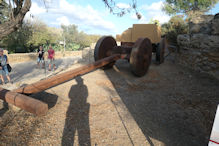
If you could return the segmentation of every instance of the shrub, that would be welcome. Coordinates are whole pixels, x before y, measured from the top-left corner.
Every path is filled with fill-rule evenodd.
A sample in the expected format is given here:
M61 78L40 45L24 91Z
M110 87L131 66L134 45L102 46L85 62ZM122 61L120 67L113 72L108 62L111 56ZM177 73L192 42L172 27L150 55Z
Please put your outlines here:
M187 34L188 32L188 23L184 21L183 16L179 15L178 16L174 16L170 19L168 23L166 23L161 26L162 30L162 35L165 35L169 43L176 45L177 45L177 36L180 34Z

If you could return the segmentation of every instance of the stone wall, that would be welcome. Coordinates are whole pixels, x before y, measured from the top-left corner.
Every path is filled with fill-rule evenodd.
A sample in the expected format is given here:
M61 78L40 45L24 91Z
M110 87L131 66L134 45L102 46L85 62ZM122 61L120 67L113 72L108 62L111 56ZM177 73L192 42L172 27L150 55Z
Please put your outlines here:
M97 43L93 43L89 46L91 47L87 47L83 49L82 54L82 58L85 62L90 63L94 62L95 61L94 58L94 51L96 44Z
M91 63L95 61L94 58L94 51L96 43L91 43L93 44L89 47L83 49L82 54L82 59L86 62ZM121 46L121 42L117 42L117 46Z
M205 15L197 17L190 22L189 27L189 34L182 35L178 35L177 39L178 45L180 49L177 59L179 63L186 66L198 71L208 73L214 76L219 79L219 14L214 15L216 16L210 15Z
M94 47L86 47L88 48L84 48L82 52L82 59L86 62L90 63L94 62Z
M7 54L7 51L5 51L4 54L6 54L8 56L10 64L11 63L17 63L29 61L36 61L37 59L37 54L35 53L19 53L11 54ZM76 56L82 56L82 51L67 51L63 52L55 52L55 58L57 59L65 57ZM45 55L45 59L47 59L48 54L46 51Z

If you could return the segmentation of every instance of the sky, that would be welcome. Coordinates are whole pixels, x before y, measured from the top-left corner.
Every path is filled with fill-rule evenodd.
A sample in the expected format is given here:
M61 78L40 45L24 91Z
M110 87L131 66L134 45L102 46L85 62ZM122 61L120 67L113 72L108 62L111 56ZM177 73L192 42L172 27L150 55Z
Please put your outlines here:
M61 24L67 25L74 24L78 26L79 30L89 34L111 35L115 36L117 34L121 34L125 30L130 27L134 24L139 23L148 23L151 19L155 19L159 20L161 24L167 22L171 17L167 15L161 11L164 0L137 0L137 6L138 12L143 16L139 21L137 18L134 11L131 12L122 17L119 17L110 13L108 9L106 8L104 3L100 0L32 0L32 5L30 11L26 15L26 19L30 18L31 15L35 19L40 20L47 24L48 26L60 28ZM115 0L120 8L124 8L129 7L128 3L131 3L131 0ZM219 12L219 2L213 9L208 12L211 14L215 14Z

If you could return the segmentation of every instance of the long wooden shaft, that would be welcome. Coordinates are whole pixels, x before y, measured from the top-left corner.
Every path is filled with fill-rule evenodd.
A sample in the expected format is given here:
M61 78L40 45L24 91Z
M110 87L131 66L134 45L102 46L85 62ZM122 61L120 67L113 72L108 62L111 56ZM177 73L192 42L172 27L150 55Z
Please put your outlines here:
M6 102L14 105L24 110L39 116L42 115L46 114L46 113L48 110L48 105L40 101L33 98L28 97L28 96L7 90L0 87L0 99L4 100Z
M133 47L127 46L116 46L111 50L112 54L125 54L130 55Z
M51 77L23 87L14 90L12 91L20 93L25 94L31 94L39 92L47 89L62 83L67 81L77 76L85 74L96 69L104 66L108 64L121 58L123 56L119 54L114 54L114 55L104 58L95 62L91 64L85 65L76 69L71 70L64 73L59 74L55 76Z

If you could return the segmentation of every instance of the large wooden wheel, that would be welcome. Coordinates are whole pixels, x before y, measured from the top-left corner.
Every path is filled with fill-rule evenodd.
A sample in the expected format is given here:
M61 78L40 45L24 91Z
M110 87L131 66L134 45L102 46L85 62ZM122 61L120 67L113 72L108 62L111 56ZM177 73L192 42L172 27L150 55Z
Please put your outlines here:
M156 61L160 64L164 62L164 58L165 50L167 47L167 43L166 38L162 38L162 39L158 45L156 52Z
M95 61L97 61L104 58L109 57L111 54L112 56L112 51L115 46L117 46L117 44L114 38L110 36L104 36L100 38L96 44L94 52L94 57ZM115 62L113 62L104 67L104 69L107 68L109 68L113 66Z
M147 72L151 62L152 52L152 46L151 41L147 38L139 38L134 45L130 56L130 67L133 74L139 77L140 77L146 74L146 72Z

